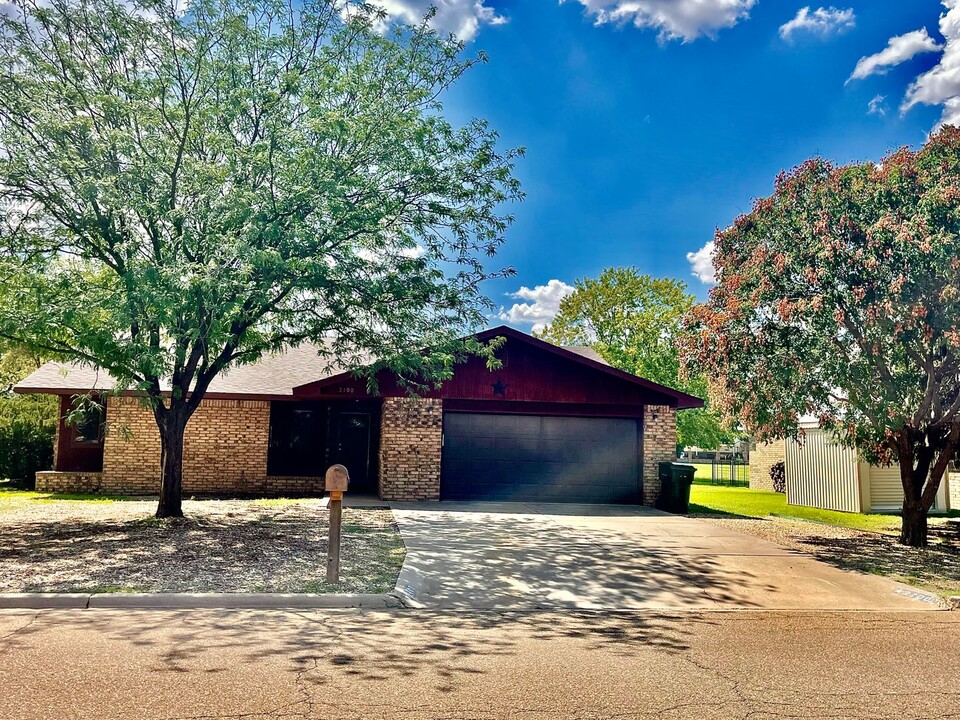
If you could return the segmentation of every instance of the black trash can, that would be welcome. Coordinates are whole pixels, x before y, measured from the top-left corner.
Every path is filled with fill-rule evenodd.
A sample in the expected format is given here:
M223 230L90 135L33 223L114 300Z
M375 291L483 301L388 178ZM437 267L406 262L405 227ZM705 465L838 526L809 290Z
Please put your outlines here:
M656 504L657 508L668 512L684 514L689 513L690 490L695 474L695 468L691 465L669 462L660 462L658 469L658 473L661 485L661 492Z

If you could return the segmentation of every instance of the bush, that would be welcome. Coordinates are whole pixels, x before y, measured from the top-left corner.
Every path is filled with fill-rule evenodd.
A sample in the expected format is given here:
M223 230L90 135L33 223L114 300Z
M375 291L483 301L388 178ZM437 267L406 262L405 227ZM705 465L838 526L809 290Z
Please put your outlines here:
M47 396L19 396L8 394L0 394L0 479L9 479L24 487L33 487L36 471L51 469L53 461L53 446L57 416L56 398Z
M779 461L771 466L770 473L770 477L772 481L773 490L776 492L785 493L785 465L784 461Z

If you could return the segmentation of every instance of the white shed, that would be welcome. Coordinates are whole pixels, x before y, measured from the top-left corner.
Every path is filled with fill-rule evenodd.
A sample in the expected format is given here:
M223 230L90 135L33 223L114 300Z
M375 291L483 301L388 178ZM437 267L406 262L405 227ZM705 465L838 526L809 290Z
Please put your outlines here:
M788 439L785 444L785 479L788 504L802 505L849 512L874 512L899 511L902 505L903 496L898 464L887 467L873 466L860 460L855 450L838 445L829 431L814 426L805 428L805 437L803 443ZM950 506L950 478L943 478L932 512L946 512ZM960 498L953 498L954 504L960 502Z

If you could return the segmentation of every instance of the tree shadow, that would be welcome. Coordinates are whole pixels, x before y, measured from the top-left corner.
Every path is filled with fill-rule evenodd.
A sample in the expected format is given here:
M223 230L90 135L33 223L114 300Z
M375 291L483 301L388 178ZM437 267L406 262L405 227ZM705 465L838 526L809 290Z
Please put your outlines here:
M28 650L44 642L44 632L94 633L103 640L121 642L142 650L154 673L222 673L237 664L267 663L309 685L322 687L336 683L385 682L414 677L443 693L454 693L474 677L491 671L486 659L516 655L525 644L572 640L585 653L600 652L629 658L641 649L673 654L685 653L699 627L717 624L709 615L588 612L438 612L421 610L288 612L280 611L50 611L8 637L0 638L0 655Z
M701 525L684 517L652 513L649 523L626 524L619 530L618 516L585 514L559 523L549 515L527 514L515 506L513 517L501 517L507 510L498 507L489 518L482 509L463 515L448 506L414 505L399 509L398 519L408 552L397 589L430 608L501 608L688 609L712 607L756 607L755 597L775 592L778 586L758 574L719 560L718 554L756 553L757 542L738 533L712 529L705 536ZM782 549L769 546L770 556L786 554Z
M327 513L313 506L297 505L275 507L241 503L217 503L217 512L194 512L186 518L160 521L124 511L98 519L70 517L60 520L35 514L21 521L7 516L0 524L0 592L87 592L110 591L166 592L298 592L336 589L345 592L380 592L392 590L403 559L403 547L389 509L345 509L340 587L326 587L325 570L328 531Z
M887 576L900 577L936 588L940 591L955 593L960 587L960 549L957 544L957 529L953 527L931 529L931 535L936 534L940 542L927 548L915 548L901 545L895 536L867 533L860 533L852 537L829 537L815 536L797 537L796 541L818 559L840 568Z

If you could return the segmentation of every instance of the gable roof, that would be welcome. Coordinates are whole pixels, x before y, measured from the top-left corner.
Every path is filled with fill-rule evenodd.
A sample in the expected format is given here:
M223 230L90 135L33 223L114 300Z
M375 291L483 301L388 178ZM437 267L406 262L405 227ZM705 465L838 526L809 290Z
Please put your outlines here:
M344 366L324 353L321 347L309 342L295 347L290 347L281 352L266 355L255 363L231 368L212 381L207 393L210 398L241 395L252 399L280 399L293 397L293 388L309 379L327 377L343 372ZM47 363L16 385L13 390L20 393L72 394L112 390L116 385L116 380L107 372L94 366L53 361Z
M476 334L477 340L484 341L500 336L521 340L541 349L555 354L651 391L676 399L678 409L690 409L703 407L705 403L703 399L615 368L607 363L591 348L584 348L577 346L558 346L504 325ZM589 350L589 353L578 352L578 350Z
M248 399L291 399L303 386L332 383L351 376L351 370L327 353L322 346L306 343L264 357L255 363L232 368L219 376L211 384L207 393L209 398L240 397ZM580 346L563 347L554 345L507 326L500 326L478 333L475 337L482 342L502 336L526 343L576 363L674 399L680 409L702 407L704 400L617 369L605 362L592 348ZM114 388L117 382L106 371L90 365L55 362L47 363L15 386L14 390L19 393L78 394L97 390L106 391Z

